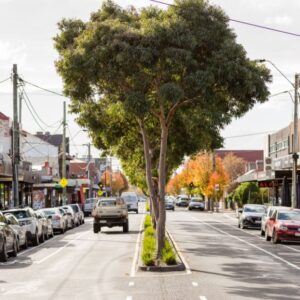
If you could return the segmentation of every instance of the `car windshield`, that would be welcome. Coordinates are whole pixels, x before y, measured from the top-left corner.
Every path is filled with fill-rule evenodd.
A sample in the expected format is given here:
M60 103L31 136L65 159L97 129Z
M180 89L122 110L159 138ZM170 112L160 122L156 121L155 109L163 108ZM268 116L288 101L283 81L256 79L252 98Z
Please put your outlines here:
M90 198L88 199L86 199L85 203L87 204L94 203L95 199L96 200L98 199Z
M134 202L138 201L137 197L133 195L128 195L121 197L127 202Z
M57 213L55 210L44 210L43 213L44 211L45 215L50 216L48 215L53 215Z
M244 212L248 212L259 213L265 213L265 208L263 207L248 206L244 207Z
M17 219L21 219L28 218L30 217L27 211L23 210L19 210L21 211L9 211L9 213L10 213L16 217Z
M188 201L188 198L181 198L180 201Z
M192 199L191 202L198 202L198 203L203 201L199 200L201 199Z
M280 212L278 215L278 219L281 220L291 220L300 221L300 212L296 211L292 211L290 212Z
M71 206L75 212L79 212L79 209L77 205L71 205Z

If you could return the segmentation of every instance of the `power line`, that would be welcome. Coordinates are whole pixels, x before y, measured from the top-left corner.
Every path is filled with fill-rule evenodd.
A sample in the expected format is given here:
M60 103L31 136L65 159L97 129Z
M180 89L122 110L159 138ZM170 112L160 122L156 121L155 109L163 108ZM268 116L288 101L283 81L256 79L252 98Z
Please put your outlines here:
M50 125L44 122L39 116L39 115L32 104L24 88L24 86L22 90L22 91L26 98L28 102L36 116L42 124L44 124L46 127L51 128L57 127L55 126L60 122L62 121L60 120L56 121L55 123L51 124Z
M258 135L267 134L274 132L274 130L271 131L259 132L246 134L234 136L224 137L224 139L238 138L243 137L254 136Z
M48 88L44 88L33 83L27 81L21 78L18 79L23 82L28 84L37 88L53 94L67 98L66 96L61 93L60 93L47 89Z
M229 18L230 21L238 23L245 25L254 27L262 29L276 32L293 36L300 37L300 34L291 32L285 31L278 29L261 25L234 19ZM169 6L177 7L176 5L167 3L162 1L156 0L150 0L150 1L161 4Z
M0 84L5 82L9 80L10 79L12 78L10 77L9 77L5 79L0 81Z
M71 134L71 132L69 127L67 124L67 128L70 136L70 139L73 143L74 143L74 138ZM76 144L75 144L71 144L74 145L75 149L76 147L77 153L79 153L79 149L78 149ZM68 143L70 146L70 140L69 143Z

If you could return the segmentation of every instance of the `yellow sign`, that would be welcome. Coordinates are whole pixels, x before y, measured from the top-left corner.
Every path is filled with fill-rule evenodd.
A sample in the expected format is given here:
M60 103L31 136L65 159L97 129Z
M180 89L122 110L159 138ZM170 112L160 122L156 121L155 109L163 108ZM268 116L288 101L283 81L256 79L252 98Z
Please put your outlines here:
M63 188L67 186L68 184L68 180L66 178L62 178L59 183Z
M103 191L99 190L98 190L97 194L98 196L102 196L103 195Z

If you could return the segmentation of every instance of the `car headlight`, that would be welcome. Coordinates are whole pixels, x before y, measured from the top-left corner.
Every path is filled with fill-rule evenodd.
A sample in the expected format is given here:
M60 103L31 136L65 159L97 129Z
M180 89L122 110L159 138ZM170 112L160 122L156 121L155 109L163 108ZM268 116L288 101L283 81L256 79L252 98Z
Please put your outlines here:
M280 225L279 228L279 230L288 230L288 227L284 225Z

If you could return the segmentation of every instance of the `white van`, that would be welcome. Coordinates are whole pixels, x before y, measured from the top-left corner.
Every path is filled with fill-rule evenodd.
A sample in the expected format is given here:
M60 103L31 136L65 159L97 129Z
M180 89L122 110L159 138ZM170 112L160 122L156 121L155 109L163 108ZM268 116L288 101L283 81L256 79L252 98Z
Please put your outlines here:
M128 212L129 211L135 211L138 215L138 205L139 199L136 193L134 192L123 192L121 195L121 199L122 197L127 205Z

